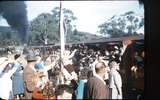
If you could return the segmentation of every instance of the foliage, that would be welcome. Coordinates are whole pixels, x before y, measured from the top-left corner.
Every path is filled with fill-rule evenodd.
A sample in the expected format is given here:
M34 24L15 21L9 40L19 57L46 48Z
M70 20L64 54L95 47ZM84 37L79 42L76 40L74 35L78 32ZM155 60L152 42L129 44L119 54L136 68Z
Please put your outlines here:
M45 44L46 40L47 41L51 42L50 41L56 42L52 40L58 40L59 36L58 38L58 25L56 24L55 19L51 14L47 13L43 13L41 14L36 18L32 21L28 31L28 40L29 44L33 43L34 45L34 43L39 44Z
M60 9L59 7L55 7L52 11L52 14L47 13L43 13L41 14L36 18L32 21L28 31L29 35L28 33L28 43L31 44L37 44L35 45L42 44L46 44L46 40L47 42L47 44L53 44L59 42L60 38L59 29L59 23ZM64 16L64 20L67 27L67 34L71 34L72 32L72 26L71 22L77 19L74 15L72 11L68 9L64 9L66 8L62 9Z
M20 42L19 44L20 40L20 39L16 37L18 37L17 32L13 31L10 32L6 31L2 31L4 32L0 32L0 38L1 42L0 40L0 46L11 46L16 45L16 46L20 44Z
M60 38L59 29L59 17L60 11L59 7L55 7L52 11L52 13L43 13L39 15L29 23L29 27L27 31L28 34L27 35L28 45L41 45L50 44L59 43ZM65 8L61 11L63 11L64 19L65 23L67 27L66 40L67 43L72 43L87 42L103 38L103 37L95 35L85 32L81 32L77 30L78 29L73 30L74 25L71 23L77 19L74 15L74 13L70 10ZM0 29L0 41L0 45L18 45L20 42L16 31L14 31L8 27L7 28L7 29L4 28ZM121 28L123 28L122 26Z
M135 34L137 30L141 28L142 27L144 27L144 18L136 15L133 11L128 11L130 12L126 12L126 13L119 16L117 16L115 15L105 22L98 26L98 30L99 28L98 32L104 35L109 35L111 37L128 36L129 35L137 35L139 34Z

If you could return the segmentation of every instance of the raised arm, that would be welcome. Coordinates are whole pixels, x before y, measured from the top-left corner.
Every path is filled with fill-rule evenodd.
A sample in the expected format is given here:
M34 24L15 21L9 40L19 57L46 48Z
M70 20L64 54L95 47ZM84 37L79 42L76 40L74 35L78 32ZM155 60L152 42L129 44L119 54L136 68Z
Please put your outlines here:
M74 56L76 51L78 50L76 48L71 54L70 56L69 54L69 59L73 57Z
M11 77L16 71L20 66L20 64L16 63L14 63L14 65L12 69L8 72L9 77Z
M44 67L45 71L47 71L51 69L52 69L52 67L56 65L56 61L53 62L49 65Z
M4 61L0 66L0 73L2 73L2 72L7 65L7 64L12 63L15 61L13 60L7 60L9 61Z

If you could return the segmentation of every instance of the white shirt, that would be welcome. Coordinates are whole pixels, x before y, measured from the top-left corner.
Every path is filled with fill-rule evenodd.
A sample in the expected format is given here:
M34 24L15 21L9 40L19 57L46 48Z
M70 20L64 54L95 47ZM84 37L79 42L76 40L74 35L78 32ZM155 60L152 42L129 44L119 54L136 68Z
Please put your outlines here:
M6 60L8 59L5 57L1 57L0 60L0 65Z
M10 98L9 98L11 93L12 93L12 82L11 77L17 69L19 65L14 65L14 67L6 73L3 73L5 74L1 77L0 78L0 98L5 99L12 99Z
M122 86L122 81L121 77L119 73L116 69L111 69L109 77L110 81L109 86L111 88L116 88L116 84L118 88L121 88Z
M7 61L5 62L4 60L3 63L0 64L0 75L8 63Z

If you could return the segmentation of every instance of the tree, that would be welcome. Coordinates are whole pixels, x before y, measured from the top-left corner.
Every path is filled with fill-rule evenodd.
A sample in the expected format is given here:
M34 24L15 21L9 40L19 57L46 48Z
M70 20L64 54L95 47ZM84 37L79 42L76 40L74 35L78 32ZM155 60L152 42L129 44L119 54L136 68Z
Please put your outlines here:
M110 22L105 22L105 23L98 26L98 28L101 30L99 32L104 35L108 35L107 34L112 37L122 36L123 35L123 31L121 30L124 30L125 26L124 27L125 23L123 20L122 20L117 23L115 22L117 21L113 20Z
M11 32L7 31L9 32L0 32L0 38L1 42L0 40L0 46L8 46L13 45L11 46L15 45L19 45L20 43L20 39L16 37L18 37L18 36L17 32L9 31Z
M66 35L66 39L67 37L66 42L70 41L67 39L70 39L73 32L73 26L75 25L72 25L72 22L78 19L76 18L78 17L75 17L73 12L71 10L64 8L62 10L64 16L64 20L66 28L66 33L67 31ZM53 15L54 18L55 16L56 22L59 26L59 20L60 16L59 18L60 14L60 8L59 7L55 7L52 11Z
M28 36L28 43L31 44L46 44L46 40L47 42L47 43L51 44L59 42L60 38L59 29L59 22L60 14L59 16L60 9L59 7L55 7L52 11L52 14L47 13L43 13L41 14L31 22L28 32L29 33ZM75 20L76 20L76 18L71 10L63 8L65 9L63 9L64 19L65 20L67 27L67 33L72 33L72 26L71 22Z
M57 26L55 18L50 14L48 13L43 13L41 14L36 18L32 21L30 26L29 29L28 41L31 42L35 41L35 43L40 44L46 44L46 42L47 40L47 43L56 42L54 41L58 40L59 37L57 36L58 34L58 26Z
M109 35L111 37L117 37L122 36L135 35L136 32L139 28L144 27L144 18L139 17L141 16L136 16L134 12L132 11L128 11L130 12L126 12L126 13L119 16L115 15L105 22L98 26L98 30L99 28L98 32L104 35Z

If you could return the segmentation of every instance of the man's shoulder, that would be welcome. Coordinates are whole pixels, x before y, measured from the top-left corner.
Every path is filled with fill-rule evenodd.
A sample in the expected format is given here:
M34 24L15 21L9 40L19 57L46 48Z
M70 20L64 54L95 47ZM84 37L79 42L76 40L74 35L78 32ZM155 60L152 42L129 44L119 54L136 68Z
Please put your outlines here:
M94 80L98 78L95 76L92 77L88 79L90 80Z
M95 76L91 77L88 81L88 82L92 83L96 82L95 83L99 82L99 79Z

